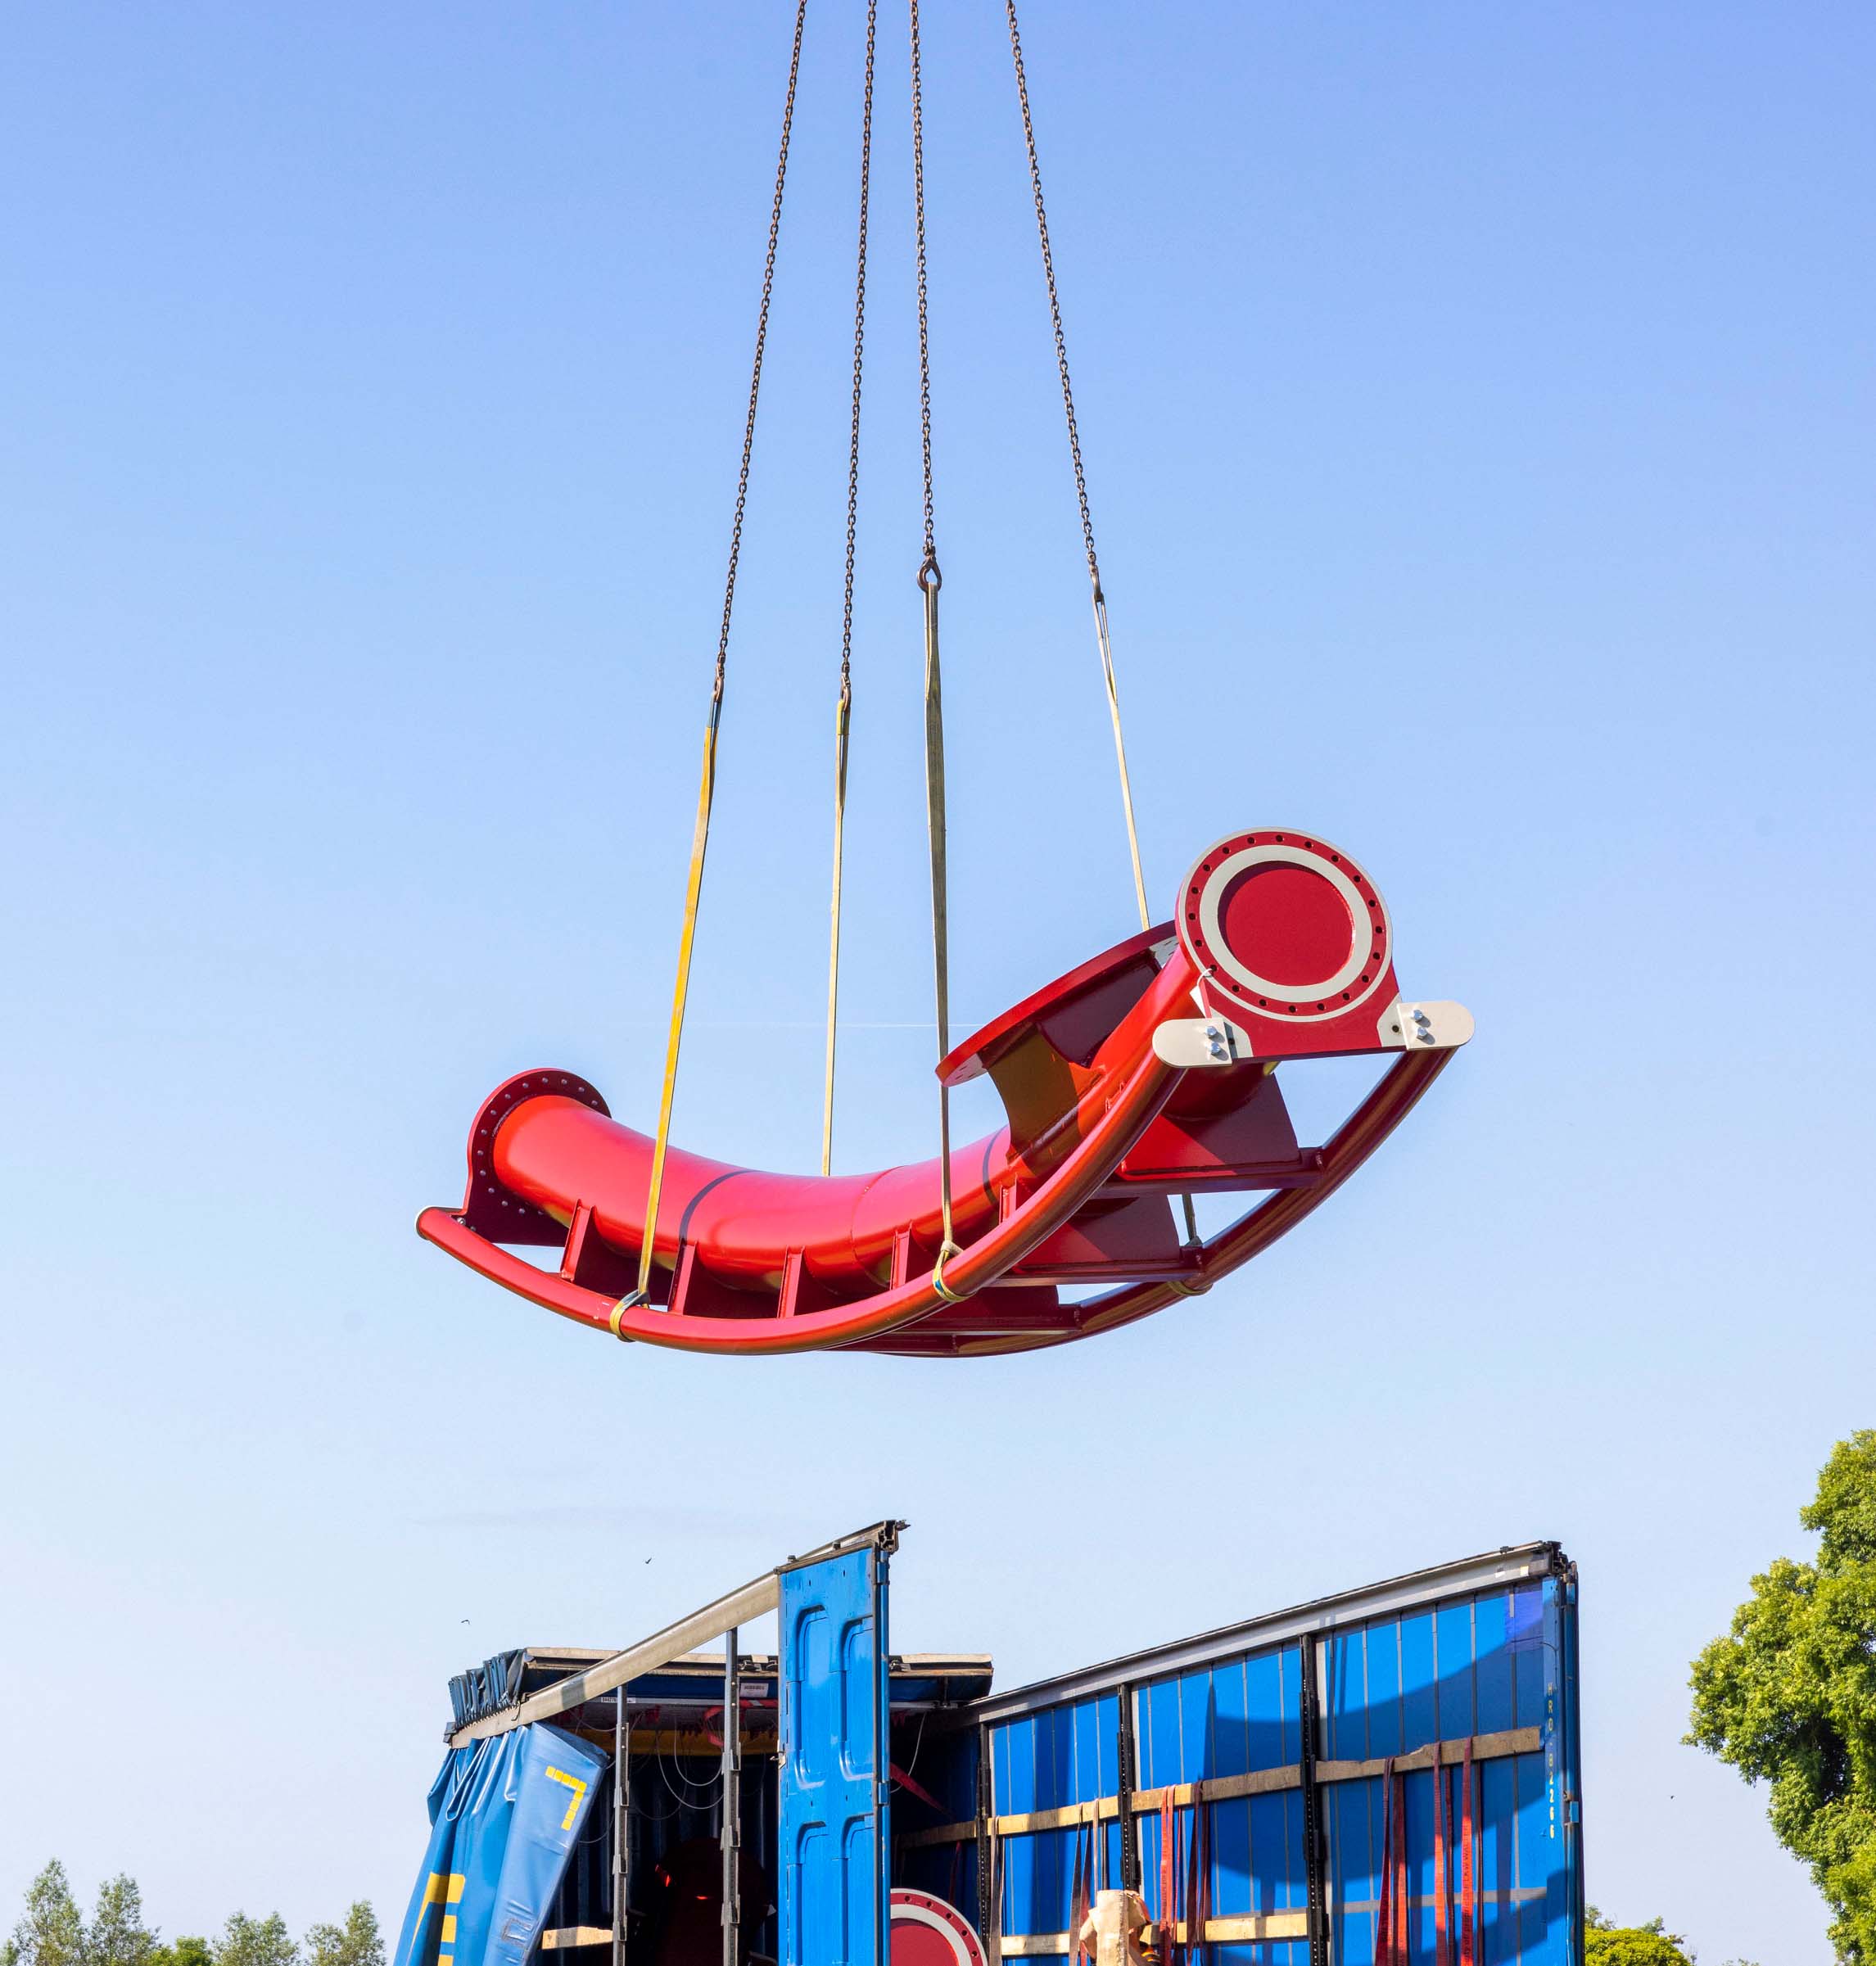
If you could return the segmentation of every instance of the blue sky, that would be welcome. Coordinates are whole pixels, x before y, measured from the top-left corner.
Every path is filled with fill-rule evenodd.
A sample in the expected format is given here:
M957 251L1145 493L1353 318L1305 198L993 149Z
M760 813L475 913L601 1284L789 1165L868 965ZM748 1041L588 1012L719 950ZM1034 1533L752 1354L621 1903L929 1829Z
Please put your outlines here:
M1480 1036L1385 1155L1329 1209L1227 1287L1125 1333L1051 1354L956 1367L810 1357L748 1367L614 1350L481 1284L419 1244L409 1223L459 1192L462 1140L477 1101L508 1073L560 1064L593 1078L626 1115L652 1111L735 470L787 17L749 0L703 8L84 3L18 16L0 75L5 1209L0 1665L15 1690L0 1907L47 1855L87 1889L128 1868L167 1930L279 1906L296 1928L367 1893L394 1914L419 1850L444 1679L500 1645L623 1641L820 1535L891 1512L913 1524L898 1571L896 1642L994 1651L1005 1683L1486 1546L1553 1536L1583 1571L1590 1894L1623 1916L1665 1914L1710 1960L1818 1966L1825 1919L1761 1799L1679 1744L1687 1661L1727 1620L1752 1570L1802 1544L1794 1515L1833 1440L1871 1420L1872 20L1851 5L1197 6L1030 0L1024 23L1153 895L1218 834L1250 823L1317 829L1354 851L1389 897L1409 993L1473 1008ZM1111 766L999 9L927 0L939 543L946 575L955 1001L961 1028L1126 933L1132 924ZM807 1168L816 1150L860 10L816 0L725 714L722 780L678 1135L707 1152ZM920 779L915 423L902 20L884 26L838 1161L848 1168L929 1151L933 1121Z

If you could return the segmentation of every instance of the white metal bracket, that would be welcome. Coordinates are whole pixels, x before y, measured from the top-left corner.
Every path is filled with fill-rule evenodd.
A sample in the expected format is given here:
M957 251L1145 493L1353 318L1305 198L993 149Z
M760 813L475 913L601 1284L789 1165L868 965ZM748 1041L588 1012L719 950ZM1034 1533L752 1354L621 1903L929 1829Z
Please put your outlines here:
M1475 1025L1471 1014L1462 1005L1450 1001L1409 1002L1399 999L1381 1015L1377 1031L1382 1046L1410 1051L1453 1049L1465 1044L1474 1035Z
M1213 1016L1196 1019L1166 1020L1154 1027L1151 1046L1156 1056L1167 1064L1187 1069L1218 1068L1249 1060L1254 1054L1247 1033L1223 1017Z

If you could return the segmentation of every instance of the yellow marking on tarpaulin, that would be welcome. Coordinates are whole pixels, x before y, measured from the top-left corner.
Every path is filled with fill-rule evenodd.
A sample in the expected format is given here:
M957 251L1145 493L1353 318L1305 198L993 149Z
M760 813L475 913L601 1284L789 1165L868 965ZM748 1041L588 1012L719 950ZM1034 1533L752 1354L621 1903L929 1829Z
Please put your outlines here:
M466 1873L431 1873L426 1879L416 1934L413 1941L409 1966L414 1966L421 1953L428 1907L434 1905L456 1905L465 1894ZM446 1910L441 1923L440 1945L446 1946L455 1941L457 1918ZM436 1966L454 1966L454 1954L440 1950Z
M589 1784L587 1781L555 1767L549 1766L545 1770L546 1778L570 1788L572 1794L561 1825L562 1830L570 1830L573 1826L578 1810L586 1794Z

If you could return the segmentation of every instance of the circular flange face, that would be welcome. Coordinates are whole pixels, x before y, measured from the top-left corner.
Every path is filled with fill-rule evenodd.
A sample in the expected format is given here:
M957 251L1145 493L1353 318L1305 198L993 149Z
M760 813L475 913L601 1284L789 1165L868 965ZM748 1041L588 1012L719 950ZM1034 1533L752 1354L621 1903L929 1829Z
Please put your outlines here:
M1210 849L1192 870L1181 894L1178 927L1182 943L1209 987L1230 1006L1264 1016L1310 1022L1345 1014L1373 992L1386 970L1392 946L1386 908L1372 882L1347 855L1320 839L1292 832L1262 830L1228 837Z
M891 1891L890 1966L986 1966L985 1953L975 1930L957 1910L940 1898L906 1887L895 1887Z

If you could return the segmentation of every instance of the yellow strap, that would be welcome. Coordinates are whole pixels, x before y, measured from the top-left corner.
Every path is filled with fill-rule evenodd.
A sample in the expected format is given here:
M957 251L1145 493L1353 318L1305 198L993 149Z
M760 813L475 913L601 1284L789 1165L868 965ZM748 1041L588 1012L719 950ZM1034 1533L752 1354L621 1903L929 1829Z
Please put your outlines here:
M1093 584L1093 605L1099 652L1115 743L1132 875L1141 929L1148 929L1151 923L1143 875L1115 672L1110 640L1105 601L1097 576Z
M836 739L836 789L830 911L830 950L828 989L821 1166L823 1177L830 1173L836 1063L836 1041L842 912L844 811L848 775L851 699L850 690L843 684L837 710Z
M635 1302L644 1303L649 1289L658 1214L669 1134L713 797L716 754L721 700L719 694L713 694L704 743L698 810L689 867L658 1127L649 1182ZM617 1336L618 1316L627 1305L623 1303L615 1309L613 1327Z
M943 581L934 557L929 554L920 570L919 582L924 598L925 645L924 721L928 830L930 853L936 1019L938 1055L941 1062L950 1051L948 1007L948 930L945 780L938 596ZM942 1245L933 1279L943 1295L949 1296L941 1277L947 1258L960 1253L953 1238L948 1088L941 1079L939 1096Z
M798 0L757 318L757 331L710 706L658 1128L649 1185L646 1214L635 1290L615 1306L610 1322L615 1336L626 1312L647 1300L658 1218L714 789L716 754L764 360L805 27L807 0Z

